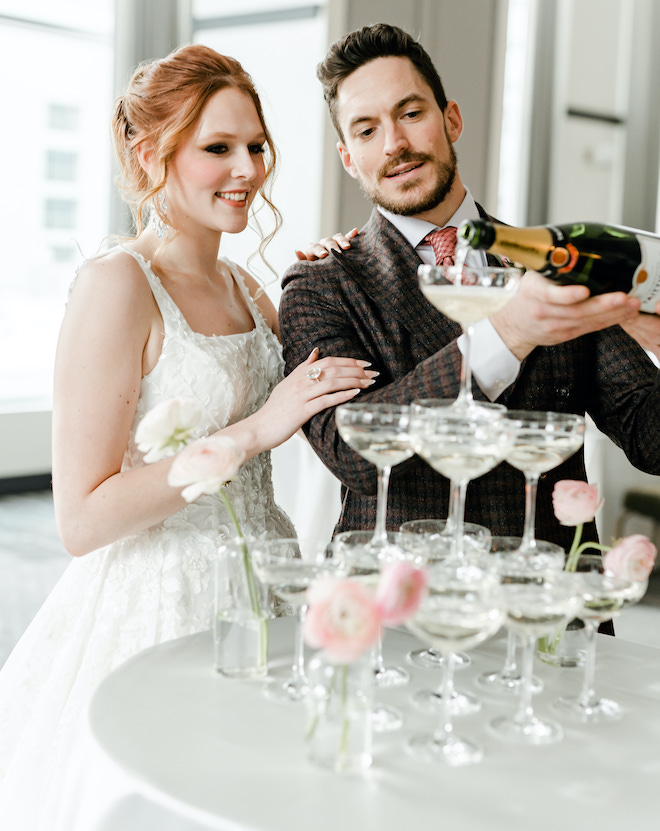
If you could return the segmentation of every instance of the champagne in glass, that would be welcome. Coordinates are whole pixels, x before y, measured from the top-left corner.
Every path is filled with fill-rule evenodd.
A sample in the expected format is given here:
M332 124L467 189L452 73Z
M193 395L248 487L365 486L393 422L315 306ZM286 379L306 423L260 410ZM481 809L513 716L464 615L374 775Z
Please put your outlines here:
M295 643L295 657L291 675L283 682L272 678L266 689L266 696L279 701L300 701L306 696L307 682L304 665L304 643L302 629L307 606L306 601L306 590L317 580L329 575L342 573L344 564L340 557L333 557L332 550L323 543L312 541L307 542L292 538L277 538L269 540L255 540L250 549L253 568L260 581L271 588L276 597L289 604L298 611L298 616Z
M580 617L584 622L587 642L587 656L582 687L577 697L563 696L555 702L555 708L560 712L568 714L578 721L592 723L616 720L622 716L622 708L618 703L610 699L598 697L595 692L595 675L597 628L600 623L620 615L624 609L639 602L644 595L648 586L648 579L638 581L621 578L607 572L602 557L594 554L588 555L579 556L576 568L577 576L582 578L582 587L583 607Z
M422 519L407 521L400 526L401 535L414 550L418 550L423 563L429 565L442 561L450 555L453 541L453 534L449 520ZM464 526L464 536L463 545L468 554L482 554L490 551L491 535L488 529L478 524L466 522ZM431 647L426 647L408 652L408 660L415 666L426 669L440 668L444 661L443 654ZM464 653L456 653L454 657L456 669L470 666L471 659Z
M419 286L426 299L447 317L459 323L465 336L463 347L459 394L453 406L464 413L479 409L481 405L473 400L470 364L470 344L474 323L491 315L500 309L511 299L519 284L521 269L514 267L468 266L461 264L461 253L457 251L457 265L434 266L423 264L418 267Z
M579 580L575 574L555 571L544 572L536 571L524 579L512 580L502 586L506 614L505 625L517 633L523 642L522 679L518 708L513 716L501 715L490 722L490 728L499 737L505 740L525 744L542 744L555 742L563 738L563 730L557 722L540 718L534 711L532 701L533 664L536 640L540 637L554 631L576 616L582 605Z
M434 733L412 737L407 747L411 753L424 759L454 766L470 764L480 761L484 752L478 743L455 734L453 726L453 687L454 655L457 649L471 649L495 634L501 626L503 618L498 591L498 582L489 568L475 561L467 565L448 560L429 569L429 595L413 618L406 623L407 627L424 642L441 652L444 656L442 692L439 698L441 705L440 723Z
M537 540L537 556L531 558L520 556L522 537L494 536L491 540L491 553L501 579L504 583L533 578L535 572L543 565L544 569L562 570L565 562L565 550L558 545L544 541ZM499 670L485 671L476 678L477 685L492 692L508 694L518 694L523 680L518 664L516 654L518 637L514 629L508 628L506 654L503 667ZM541 681L535 675L530 683L533 694L539 692L543 686Z
M388 543L386 527L387 499L391 468L411 457L414 452L410 443L409 432L410 411L407 405L367 403L361 404L350 404L338 406L336 412L336 422L340 436L349 446L363 457L376 466L378 474L377 511L375 528L372 537L373 548L386 547Z
M552 412L517 410L508 410L505 417L515 419L519 424L514 445L506 456L506 461L525 475L525 520L519 555L524 560L536 559L536 567L543 567L552 563L545 564L535 536L535 522L537 491L538 482L541 474L555 468L575 453L584 443L585 421L584 416L573 414Z
M450 514L454 536L453 556L461 558L465 556L464 542L464 520L466 491L470 481L490 471L504 459L514 443L518 421L502 418L499 405L474 412L468 417L449 402L441 400L424 400L414 403L410 427L411 440L415 451L436 470L451 481Z
M406 560L419 567L422 563L422 559L418 551L412 545L407 545L403 535L397 532L387 532L387 545L374 548L372 544L372 533L368 531L348 531L336 534L332 544L337 556L344 562L349 576L372 585L378 582L381 570L388 564L397 560ZM410 680L410 675L403 667L386 665L383 658L382 645L383 636L381 635L374 650L373 671L377 687L387 687L407 684ZM372 721L374 730L381 732L399 729L403 724L403 716L399 709L377 702L372 711Z

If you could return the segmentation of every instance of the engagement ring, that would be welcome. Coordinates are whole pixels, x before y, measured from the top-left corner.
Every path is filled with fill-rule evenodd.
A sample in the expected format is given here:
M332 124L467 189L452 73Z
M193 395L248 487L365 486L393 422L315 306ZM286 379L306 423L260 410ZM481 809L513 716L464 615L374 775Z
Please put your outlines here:
M314 381L319 381L322 373L322 369L318 367L313 366L308 369L306 373L308 379Z

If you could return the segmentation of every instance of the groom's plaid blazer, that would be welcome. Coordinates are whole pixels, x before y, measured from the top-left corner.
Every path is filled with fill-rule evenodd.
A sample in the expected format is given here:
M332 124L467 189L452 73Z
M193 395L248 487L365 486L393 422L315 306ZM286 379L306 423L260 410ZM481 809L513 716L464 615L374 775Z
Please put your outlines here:
M315 262L298 262L285 273L280 308L280 324L287 372L305 359L316 345L322 356L345 356L369 360L380 375L374 385L354 400L406 404L421 398L456 398L461 360L456 340L461 328L434 308L419 291L416 273L420 261L415 251L387 219L376 209L349 249ZM548 410L591 414L597 426L620 446L634 465L647 472L660 474L660 375L641 347L618 326L556 346L536 348L523 363L518 378L497 400L511 409ZM374 527L376 508L376 468L352 451L338 435L333 408L315 415L304 429L318 456L342 483L342 509L336 531ZM505 462L490 473L470 483L467 493L466 519L489 527L494 535L521 535L524 512L524 477ZM448 481L416 456L392 469L387 525L394 530L405 520L447 516ZM537 537L568 547L575 529L559 526L552 511L551 492L557 479L585 479L583 451L543 477L538 490ZM585 529L584 539L595 538L594 526ZM475 384L475 398L485 398Z

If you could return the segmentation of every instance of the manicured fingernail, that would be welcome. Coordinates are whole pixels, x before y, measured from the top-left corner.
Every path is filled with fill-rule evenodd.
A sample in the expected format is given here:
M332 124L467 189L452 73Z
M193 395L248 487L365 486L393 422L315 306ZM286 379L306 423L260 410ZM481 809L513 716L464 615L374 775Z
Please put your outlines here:
M357 365L364 368L372 365L372 362L369 361L357 360Z
M365 373L368 377L373 378L377 378L380 374L380 372L371 370L366 370Z
M309 357L312 357L314 354L319 352L319 348L318 347L314 347L314 348L310 354Z

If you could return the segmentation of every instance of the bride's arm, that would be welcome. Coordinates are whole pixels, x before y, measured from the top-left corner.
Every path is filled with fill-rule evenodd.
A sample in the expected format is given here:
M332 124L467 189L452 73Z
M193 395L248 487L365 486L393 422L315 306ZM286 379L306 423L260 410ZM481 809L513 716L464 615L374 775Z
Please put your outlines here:
M120 470L139 396L144 364L155 349L159 352L162 321L148 284L135 260L123 251L89 263L82 269L68 303L59 338L55 366L53 421L53 490L58 528L65 547L74 556L82 555L112 541L144 529L177 511L185 504L178 491L167 485L167 475L172 459L123 473Z

